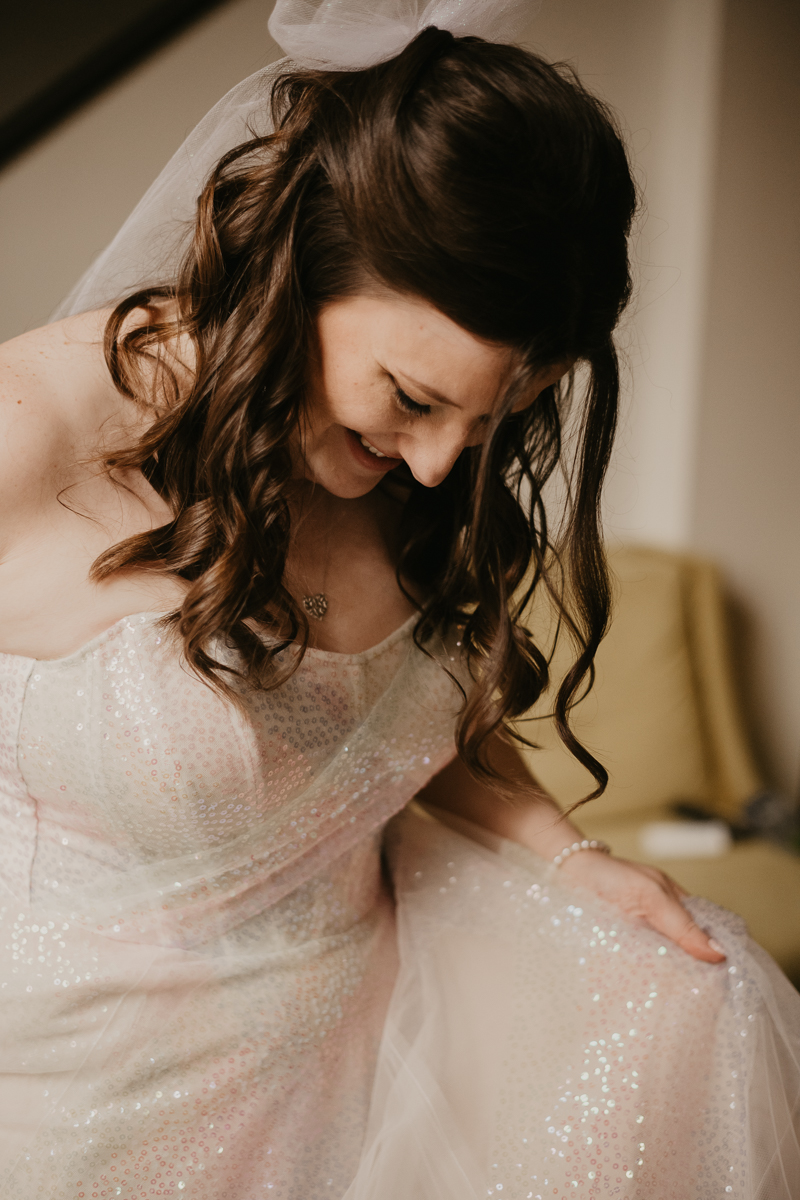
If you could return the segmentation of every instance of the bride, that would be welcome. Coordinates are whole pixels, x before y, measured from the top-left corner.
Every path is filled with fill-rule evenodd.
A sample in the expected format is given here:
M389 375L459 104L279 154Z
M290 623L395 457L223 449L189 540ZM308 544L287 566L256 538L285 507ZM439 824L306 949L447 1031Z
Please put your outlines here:
M2 346L0 501L0 788L3 974L0 983L0 1175L4 1199L184 1196L199 1200L445 1200L585 1197L789 1199L800 1194L798 1132L800 1003L787 981L731 915L686 895L660 872L615 858L557 809L524 771L511 729L548 685L547 651L525 627L533 598L546 594L577 649L554 710L563 740L604 786L605 771L569 730L569 706L586 685L610 609L597 516L619 393L613 331L630 292L626 242L636 202L626 155L610 113L571 75L508 43L519 3L391 5L360 18L340 2L299 17L281 0L271 28L294 57L245 81L206 118L72 297L66 317ZM579 428L570 508L557 556L550 545L541 490L562 459L562 425L569 406Z

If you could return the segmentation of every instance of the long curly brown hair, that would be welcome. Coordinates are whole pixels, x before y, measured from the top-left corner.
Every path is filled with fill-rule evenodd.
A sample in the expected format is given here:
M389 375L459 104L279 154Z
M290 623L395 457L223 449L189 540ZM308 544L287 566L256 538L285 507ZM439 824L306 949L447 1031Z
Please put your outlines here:
M530 708L548 685L548 656L523 623L535 589L544 586L577 644L576 661L559 688L554 711L562 739L603 788L607 772L572 735L567 716L576 697L592 680L592 661L609 619L610 596L598 520L599 498L614 436L619 386L613 331L631 290L626 243L637 199L623 145L610 112L570 72L522 49L449 34L431 26L388 63L353 72L287 70L267 95L276 131L233 148L214 168L198 200L193 239L176 278L129 296L116 307L106 327L105 352L112 377L123 394L156 407L157 416L138 443L106 458L106 469L139 468L170 505L175 517L157 530L128 538L102 554L92 568L97 580L129 567L175 572L190 583L184 601L168 620L181 639L186 660L202 678L234 699L238 691L232 670L257 688L277 688L297 665L308 642L308 621L283 582L291 529L287 492L292 470L290 443L302 417L316 316L324 304L357 291L366 277L401 294L424 299L470 333L516 349L519 366L482 446L464 450L445 482L429 490L412 480L402 519L398 581L425 596L414 636L418 642L457 623L476 678L458 723L458 752L478 777L494 777L485 755L487 737ZM562 420L571 388L550 387L519 414L511 411L539 370L573 359L589 371L580 407L569 511L553 555L542 488L562 458ZM196 361L188 384L169 368L165 348L181 336L190 338ZM173 301L174 318L130 324L133 311L163 298ZM214 657L213 641L220 634L237 647L236 668ZM292 642L301 653L277 656Z

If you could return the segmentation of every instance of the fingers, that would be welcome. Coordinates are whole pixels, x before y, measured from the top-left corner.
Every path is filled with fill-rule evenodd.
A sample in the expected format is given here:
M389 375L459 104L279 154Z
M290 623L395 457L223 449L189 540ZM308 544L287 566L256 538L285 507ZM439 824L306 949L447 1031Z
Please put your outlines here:
M671 895L666 891L662 891L645 915L652 927L675 942L691 955L699 960L711 963L718 963L724 961L725 955L718 946L695 922L689 912L680 902L676 895ZM682 889L673 884L676 893L685 895ZM673 883L665 877L665 883Z
M696 959L713 964L725 961L726 954L696 923L682 901L689 893L658 868L588 851L571 857L559 868L560 872L582 886L590 888L607 901L617 906L630 917L646 921L653 929L667 937Z

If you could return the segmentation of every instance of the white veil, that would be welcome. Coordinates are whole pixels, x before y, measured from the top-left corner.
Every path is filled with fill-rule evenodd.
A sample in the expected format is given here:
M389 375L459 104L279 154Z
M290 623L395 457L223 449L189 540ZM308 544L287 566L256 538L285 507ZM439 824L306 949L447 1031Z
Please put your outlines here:
M225 152L256 134L270 133L269 97L272 81L291 62L301 67L346 70L361 69L395 56L423 28L433 24L458 36L477 35L492 41L513 41L538 6L537 0L278 0L269 21L269 32L289 57L262 69L239 83L217 103L188 136L112 240L52 316L52 320L110 304L138 288L171 279L190 238L196 199L212 169Z
M287 54L299 64L330 69L356 70L381 62L399 53L418 32L431 25L448 30L457 36L477 35L492 41L509 41L518 35L524 22L537 5L530 0L372 0L278 0L269 22L270 33Z

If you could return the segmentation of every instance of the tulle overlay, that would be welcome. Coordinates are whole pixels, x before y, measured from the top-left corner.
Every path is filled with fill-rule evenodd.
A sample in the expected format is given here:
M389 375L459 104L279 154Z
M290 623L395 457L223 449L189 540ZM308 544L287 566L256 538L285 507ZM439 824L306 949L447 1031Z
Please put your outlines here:
M125 620L70 657L51 663L0 655L0 777L4 902L0 1004L0 1192L5 1200L190 1197L194 1200L449 1200L587 1197L784 1200L800 1195L798 1116L800 1000L772 962L748 940L739 920L697 900L694 911L729 951L724 966L706 966L589 897L562 887L554 868L521 848L407 801L450 756L458 692L442 665L463 679L455 642L432 647L433 660L412 646L410 624L363 656L312 653L280 693L249 696L241 718L184 669L150 613Z
M351 656L312 651L278 693L243 693L244 716L190 674L160 627L157 613L129 616L65 659L47 662L0 654L0 832L3 970L0 991L0 1195L6 1200L190 1195L205 1200L340 1197L356 1171L382 1025L397 966L394 912L381 869L380 829L454 753L453 728L461 695L447 671L460 671L455 644L430 645L430 658L411 643L413 620L372 650Z
M800 998L769 957L749 940L740 919L703 900L691 901L696 919L725 945L729 960L717 968L698 962L646 927L631 923L593 897L559 885L555 868L523 849L439 812L436 818L412 807L394 820L387 836L397 895L400 971L386 1023L364 1156L347 1200L413 1196L419 1200L463 1200L494 1195L500 1200L543 1200L550 1197L624 1197L639 1200L709 1200L713 1197L777 1198L800 1195Z

